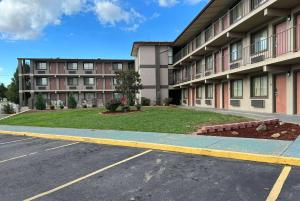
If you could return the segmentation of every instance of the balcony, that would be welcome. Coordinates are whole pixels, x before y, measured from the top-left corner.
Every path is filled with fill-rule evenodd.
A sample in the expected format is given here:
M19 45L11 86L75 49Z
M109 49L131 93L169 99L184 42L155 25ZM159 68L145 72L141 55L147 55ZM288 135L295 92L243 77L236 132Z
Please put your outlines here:
M219 46L229 41L230 39L226 37L226 33L223 31L232 29L235 24L236 24L252 12L256 10L264 4L270 0L242 0L236 5L232 8L216 21L202 32L189 43L180 50L174 55L174 67L183 59L187 56L193 53L198 52L198 54L205 54L205 51L199 52L198 51L203 48L204 44L215 41L219 37L218 41L211 45L215 46ZM257 16L254 21L251 22L252 26L256 26L256 24L263 22L268 19L260 17L262 16ZM252 28L248 26L242 25L233 31L246 31Z
M234 51L226 55L226 54L215 58L219 60L217 63L215 59L212 69L210 65L204 64L197 66L195 72L193 69L191 72L192 82L198 82L209 77L209 79L224 77L228 74L237 72L240 73L245 73L249 70L253 71L253 69L274 63L279 64L291 64L300 63L300 41L300 25L297 27L293 27L277 33L270 36L268 38L262 39L247 46L241 48L241 51L238 52ZM182 84L190 80L184 79L176 79L176 85ZM184 73L183 69L177 69L177 77ZM292 53L297 53L296 55Z

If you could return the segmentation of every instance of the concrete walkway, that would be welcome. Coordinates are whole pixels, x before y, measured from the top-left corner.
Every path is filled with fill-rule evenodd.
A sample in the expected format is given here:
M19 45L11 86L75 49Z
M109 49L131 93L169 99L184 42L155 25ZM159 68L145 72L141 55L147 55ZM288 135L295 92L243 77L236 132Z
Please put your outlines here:
M149 132L116 131L110 130L98 130L80 129L58 128L32 127L0 125L0 131L6 131L25 132L45 134L52 134L68 136L74 136L106 139L119 140L142 142L169 145L198 148L222 150L266 155L295 157L300 158L300 137L294 142L290 141L257 139L239 138L220 137L208 136L197 136L178 134L153 133Z
M201 108L197 107L193 107L179 106L179 108L191 109L199 111L208 111L215 112L223 114L227 114L241 116L254 119L258 119L260 120L276 118L282 120L280 121L291 123L300 124L300 116L298 115L287 115L281 114L263 113L254 112L244 111L227 110L219 109Z

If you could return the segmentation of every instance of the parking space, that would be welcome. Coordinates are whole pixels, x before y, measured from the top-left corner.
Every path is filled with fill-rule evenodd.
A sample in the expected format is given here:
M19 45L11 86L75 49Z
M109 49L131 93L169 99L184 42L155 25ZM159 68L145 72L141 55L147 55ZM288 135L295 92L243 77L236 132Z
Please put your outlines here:
M199 156L139 149L92 144L19 137L0 135L0 200L10 201L19 200L41 200L80 201L84 200L93 201L114 201L118 200L139 201L174 201L190 200L207 201L217 200L224 201L266 201L283 168L282 166ZM292 178L288 177L279 199L296 201L299 196L300 170L294 167L291 172Z

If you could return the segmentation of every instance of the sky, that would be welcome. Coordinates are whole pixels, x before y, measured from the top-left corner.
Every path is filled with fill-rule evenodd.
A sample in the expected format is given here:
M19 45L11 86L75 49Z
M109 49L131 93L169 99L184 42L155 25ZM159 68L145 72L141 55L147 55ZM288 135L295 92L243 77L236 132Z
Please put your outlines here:
M16 69L17 63L17 58L88 58L121 59L132 59L130 55L133 41L174 41L176 38L207 3L209 0L50 0L0 0L0 83L9 84L12 76Z

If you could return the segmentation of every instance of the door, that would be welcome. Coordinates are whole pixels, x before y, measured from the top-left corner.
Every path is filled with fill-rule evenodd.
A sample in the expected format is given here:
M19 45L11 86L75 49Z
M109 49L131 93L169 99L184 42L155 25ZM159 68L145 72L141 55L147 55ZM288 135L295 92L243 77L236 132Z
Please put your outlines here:
M297 36L297 49L299 52L300 48L300 15L298 15L297 18L296 28L297 32L296 30Z
M296 105L297 111L296 111L299 116L300 114L300 72L297 72L296 75Z
M56 90L56 78L50 78L50 90Z
M50 63L50 74L56 74L56 63Z
M65 74L65 64L63 63L59 63L58 66L58 73L61 74Z
M215 90L215 108L221 109L221 84L217 84Z
M286 79L286 75L284 74L279 74L281 75L276 75L274 81L275 79L275 111L276 113L280 113L285 114L286 112Z
M228 57L229 59L228 54L228 48L226 48L225 50L224 48L222 55L222 59L223 71L229 70L229 61Z
M221 60L222 56L222 52L219 52L215 54L215 65L216 73L218 73L222 72L222 64Z
M105 81L105 89L111 89L112 88L111 85L111 78L106 78Z
M229 91L228 85L228 81L227 83L223 83L223 107L224 109L228 109L229 107L229 100L228 89Z
M188 91L188 106L194 106L194 89L193 88L189 88Z
M283 54L287 53L288 49L287 44L288 40L287 42L287 23L285 22L278 24L275 29L276 29L276 56L279 56Z
M103 89L103 79L102 78L98 78L97 81L97 89Z
M65 90L66 89L65 84L65 78L60 78L59 81L59 89L61 90Z
M97 63L96 66L96 73L98 74L102 74L103 73L102 68L102 64L101 63Z

